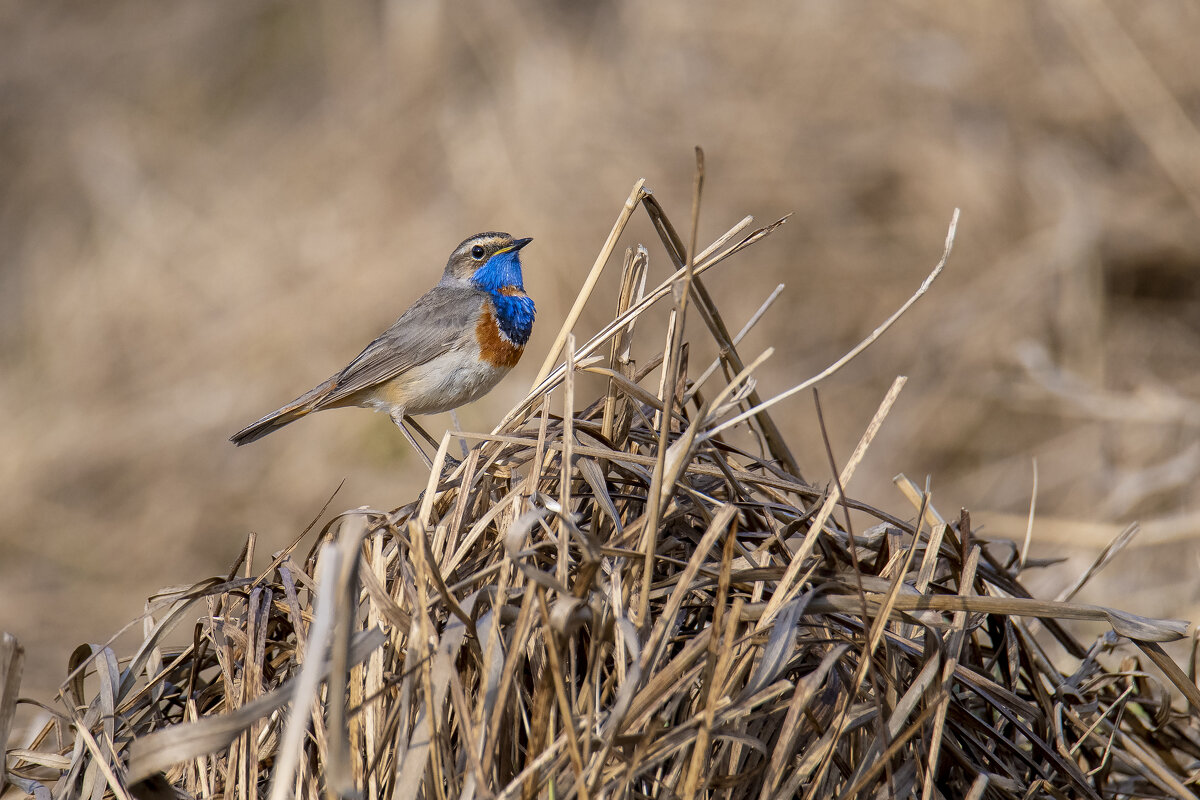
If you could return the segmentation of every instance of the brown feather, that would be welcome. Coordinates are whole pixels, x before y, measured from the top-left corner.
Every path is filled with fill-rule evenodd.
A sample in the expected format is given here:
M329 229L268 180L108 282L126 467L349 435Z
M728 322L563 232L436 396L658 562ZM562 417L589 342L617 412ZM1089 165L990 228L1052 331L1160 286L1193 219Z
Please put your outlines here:
M517 364L523 352L524 347L513 344L502 334L489 301L485 305L476 327L476 335L479 345L481 358L494 367L509 369Z

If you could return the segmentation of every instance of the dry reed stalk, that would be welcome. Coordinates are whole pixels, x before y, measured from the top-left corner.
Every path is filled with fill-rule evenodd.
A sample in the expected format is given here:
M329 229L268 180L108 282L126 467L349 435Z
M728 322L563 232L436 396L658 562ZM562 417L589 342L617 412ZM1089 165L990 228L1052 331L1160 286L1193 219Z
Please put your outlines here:
M492 433L449 432L441 439L426 491L390 513L361 508L335 517L300 561L292 544L255 577L252 539L226 578L165 592L147 607L142 647L121 660L109 646L79 649L59 707L29 747L8 752L8 781L28 793L59 797L286 797L445 798L826 797L1194 796L1194 767L1200 760L1200 692L1156 643L1183 636L1184 625L1104 608L1031 598L1018 581L1024 561L973 536L968 515L947 524L924 491L900 475L896 483L914 505L916 523L849 497L850 481L905 381L899 377L829 491L805 484L767 410L860 353L926 291L950 255L954 222L936 270L896 315L820 376L764 401L754 391L753 373L771 351L745 363L699 276L777 228L778 223L741 237L749 218L699 254L694 241L701 183L698 177L687 251L657 201L638 181L531 391ZM626 256L616 317L598 333L577 342L571 329L638 204L649 211L676 272L647 292L648 252L640 247ZM686 325L693 301L731 379L707 399L688 377ZM665 350L635 369L636 323L668 295L675 299ZM1075 640L1059 620L1102 619L1114 630L1091 645ZM605 392L578 409L578 371L606 375ZM162 637L184 619L196 619L192 645L168 647ZM1044 649L1047 637L1079 660L1071 673L1060 672ZM472 444L466 460L442 470L453 438ZM751 423L764 445L759 454L738 444ZM850 508L877 521L865 531L850 529ZM564 415L551 415L551 396L562 387ZM1041 619L1046 637L1036 640L1026 618ZM1192 706L1172 704L1172 689Z

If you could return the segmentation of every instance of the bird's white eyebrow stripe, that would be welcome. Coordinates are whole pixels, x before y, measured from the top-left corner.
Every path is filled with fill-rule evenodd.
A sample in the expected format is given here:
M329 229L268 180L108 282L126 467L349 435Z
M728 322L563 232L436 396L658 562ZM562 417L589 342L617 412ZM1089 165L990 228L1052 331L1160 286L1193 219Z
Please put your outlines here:
M461 253L468 253L474 246L488 246L503 241L502 237L495 236L491 236L486 238L478 238L465 242L458 252ZM512 249L513 244L495 252L493 255L505 252Z

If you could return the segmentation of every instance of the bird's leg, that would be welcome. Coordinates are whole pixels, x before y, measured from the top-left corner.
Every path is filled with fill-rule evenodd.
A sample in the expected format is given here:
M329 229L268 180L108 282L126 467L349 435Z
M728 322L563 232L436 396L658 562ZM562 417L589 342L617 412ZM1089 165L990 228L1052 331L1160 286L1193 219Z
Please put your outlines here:
M406 418L402 412L390 414L392 420L400 429L410 444L424 462L431 471L433 467L432 461L405 425ZM432 440L427 433L413 422L414 425L424 434L426 438ZM410 422L412 418L407 418Z
M416 430L431 446L435 452L440 448L440 443L436 440L421 426L410 416L405 416L404 419L406 426L410 426ZM443 476L461 463L460 461L447 453L444 459L444 463ZM464 443L464 458L466 450Z
M436 451L440 445L438 441L433 438L423 427L419 425L413 417L405 415L404 420L407 426L414 428L430 445Z

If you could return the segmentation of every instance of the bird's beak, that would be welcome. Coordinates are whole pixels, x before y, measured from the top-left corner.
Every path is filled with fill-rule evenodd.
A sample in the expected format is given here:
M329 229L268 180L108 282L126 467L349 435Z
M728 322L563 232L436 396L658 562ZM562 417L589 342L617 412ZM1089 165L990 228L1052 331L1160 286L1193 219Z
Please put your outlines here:
M532 238L525 238L521 239L515 240L513 244L496 251L492 256L495 256L511 252L517 252L532 241Z

